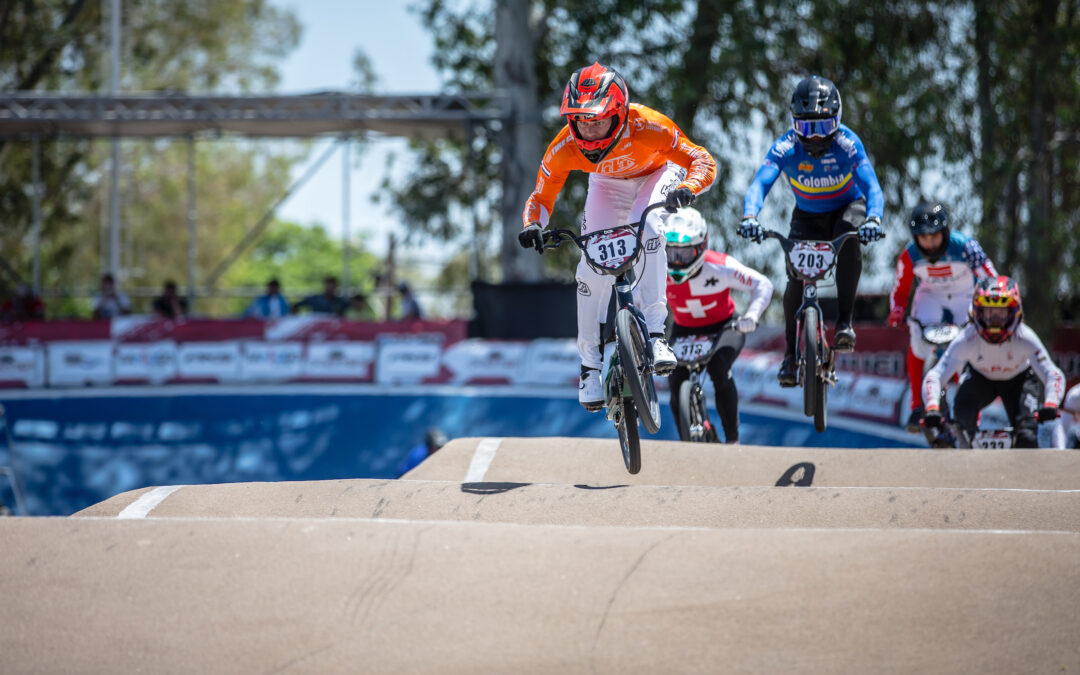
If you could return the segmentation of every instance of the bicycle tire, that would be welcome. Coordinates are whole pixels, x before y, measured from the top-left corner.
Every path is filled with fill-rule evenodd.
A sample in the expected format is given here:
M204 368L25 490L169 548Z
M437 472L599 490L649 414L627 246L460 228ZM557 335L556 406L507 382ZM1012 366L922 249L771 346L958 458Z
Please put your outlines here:
M640 448L640 440L637 423L637 412L630 397L624 397L622 402L623 410L622 418L617 428L622 454L627 471L631 474L637 474L641 469Z
M660 409L651 372L645 356L648 352L648 345L640 325L629 309L621 308L616 315L616 334L621 364L625 380L629 385L635 408L642 425L649 434L656 434L660 427Z
M691 430L693 423L692 398L693 382L689 379L681 383L678 393L679 407L678 429L680 440L686 442L691 442L694 440L691 436Z
M818 365L818 335L819 317L816 309L808 306L804 311L802 326L803 336L802 354L803 366L803 376L802 380L804 404L804 415L809 416L816 416L817 402L816 398L818 390L816 386Z
M720 441L716 426L712 424L709 418L708 406L706 400L703 388L695 384L692 398L700 420L703 429L702 442L709 443L719 443Z

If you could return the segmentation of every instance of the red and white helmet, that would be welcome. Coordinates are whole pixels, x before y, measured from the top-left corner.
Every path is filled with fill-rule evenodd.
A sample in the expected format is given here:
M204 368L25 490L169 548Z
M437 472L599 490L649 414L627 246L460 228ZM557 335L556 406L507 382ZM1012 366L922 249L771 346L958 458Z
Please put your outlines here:
M590 66L577 70L571 77L564 92L559 114L566 118L573 141L590 162L599 163L617 144L626 126L629 108L628 91L623 77L614 69L596 62ZM615 116L615 122L605 138L590 141L583 138L575 124L580 121L596 121Z
M985 341L992 343L1001 343L1013 335L1022 320L1022 306L1019 288L1015 281L1003 275L992 278L984 278L977 283L973 297L970 315L978 333Z

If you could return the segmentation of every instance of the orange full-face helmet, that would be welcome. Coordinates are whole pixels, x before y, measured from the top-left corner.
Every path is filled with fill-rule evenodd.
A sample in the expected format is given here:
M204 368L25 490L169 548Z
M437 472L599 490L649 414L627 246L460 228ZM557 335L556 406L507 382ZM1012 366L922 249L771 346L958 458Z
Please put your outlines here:
M625 128L629 109L628 92L624 79L616 70L596 62L590 66L577 70L571 77L564 92L560 114L566 118L574 142L588 160L598 164L617 144ZM592 140L586 139L580 132L577 123L603 120L614 116L614 122L605 137Z
M981 279L976 286L969 315L981 337L989 343L1002 343L1014 334L1022 319L1022 307L1019 287L1015 281L1006 276Z

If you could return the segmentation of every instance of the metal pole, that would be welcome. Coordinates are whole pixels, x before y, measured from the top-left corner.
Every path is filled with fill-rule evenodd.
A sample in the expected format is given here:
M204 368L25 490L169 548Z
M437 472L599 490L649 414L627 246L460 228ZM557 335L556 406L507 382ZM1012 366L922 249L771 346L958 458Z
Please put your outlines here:
M110 251L109 268L118 284L120 281L120 243L119 220L119 196L118 192L120 155L119 140L116 136L111 141L112 151L110 185L110 218L109 247ZM110 33L111 47L110 92L113 97L117 95L119 87L119 80L121 5L120 0L111 0L110 7Z
M188 170L187 193L187 221L188 237L187 260L188 312L193 312L196 287L196 179L195 144L194 137L190 134L187 139Z
M36 133L32 141L32 215L33 221L32 230L33 252L32 275L32 284L34 293L40 296L42 286L41 281L41 194L42 190L40 172L40 138Z
M472 218L472 244L469 255L468 264L468 272L470 281L475 281L479 279L480 253L480 239L478 229L478 219L476 205L479 200L478 191L478 180L474 149L474 134L473 123L471 119L465 119L465 133L467 152L467 161L466 174L470 192L473 196L472 205L470 209Z
M342 140L342 237L343 251L342 288L347 300L351 297L350 282L350 267L351 249L350 216L351 172L350 150L351 146L349 137L345 136Z

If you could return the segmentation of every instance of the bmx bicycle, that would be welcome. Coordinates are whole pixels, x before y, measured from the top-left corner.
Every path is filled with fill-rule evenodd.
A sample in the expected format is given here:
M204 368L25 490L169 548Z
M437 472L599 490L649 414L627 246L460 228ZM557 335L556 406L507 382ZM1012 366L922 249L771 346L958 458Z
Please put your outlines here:
M957 325L953 322L951 312L947 312L940 323L924 323L910 315L908 319L909 323L918 327L923 339L934 347L934 351L924 364L924 373L930 369L940 358L949 345L960 333L966 324ZM943 416L943 424L939 430L921 424L922 431L930 448L957 448L957 427L952 419L946 396L947 387L943 384L939 404L939 409Z
M616 299L614 346L605 362L603 378L606 416L616 427L625 466L630 474L639 473L641 466L638 420L648 433L653 434L660 429L660 409L653 379L653 356L644 315L634 304L632 294L637 276L632 267L641 254L644 223L651 212L666 205L663 201L646 206L638 222L580 236L568 229L558 228L545 231L543 237L545 250L557 248L565 241L572 241L582 252L586 263L599 274L616 276L613 289Z
M711 335L694 335L675 338L671 345L679 366L687 368L689 372L688 378L680 384L679 390L670 392L671 397L677 396L679 403L679 415L677 421L679 436L681 441L717 443L720 439L716 429L709 418L703 385L709 363L719 347L722 331Z
M786 266L795 278L803 282L802 302L796 313L797 340L795 345L798 368L798 384L803 388L804 414L808 417L813 417L815 429L822 433L827 427L827 389L837 383L835 368L834 351L826 340L817 286L835 267L837 254L843 245L850 239L859 237L857 231L846 232L831 241L793 240L775 231L766 229L762 237L777 239L786 255Z

